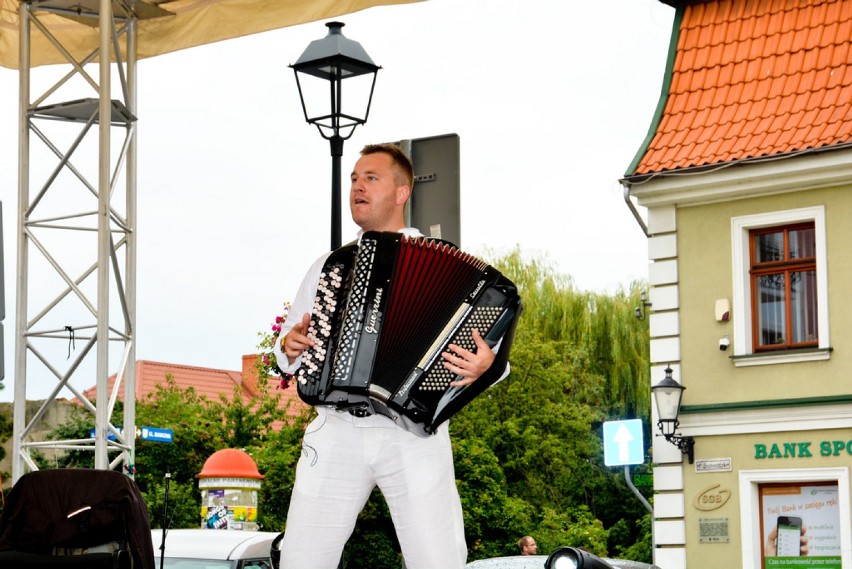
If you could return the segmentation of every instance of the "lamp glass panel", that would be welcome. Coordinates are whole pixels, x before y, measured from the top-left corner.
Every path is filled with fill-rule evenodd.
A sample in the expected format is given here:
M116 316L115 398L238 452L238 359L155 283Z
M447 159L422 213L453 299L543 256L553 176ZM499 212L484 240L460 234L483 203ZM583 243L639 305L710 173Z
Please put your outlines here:
M336 126L344 130L351 128L366 121L370 101L374 75L370 74L346 77L337 83L301 71L297 73L307 121L330 130ZM338 123L334 124L337 116Z
M674 434L677 428L677 421L672 419L668 420L663 420L661 419L658 424L660 428L661 432L667 439Z
M339 69L341 78L347 78L371 73L374 69L357 63L345 60L326 60L321 62L312 63L309 65L302 65L296 66L300 73L313 76L328 81L336 78Z
M335 109L332 107L331 86L331 82L303 72L297 72L297 76L301 93L302 100L308 122L315 122L319 121L323 124L330 121L329 117L334 114Z
M679 387L663 388L656 387L653 391L654 398L657 404L658 412L660 419L665 420L672 420L677 418L678 414L683 390Z
M374 74L370 74L354 75L346 77L341 83L340 111L343 116L348 117L361 123L365 122L372 93Z

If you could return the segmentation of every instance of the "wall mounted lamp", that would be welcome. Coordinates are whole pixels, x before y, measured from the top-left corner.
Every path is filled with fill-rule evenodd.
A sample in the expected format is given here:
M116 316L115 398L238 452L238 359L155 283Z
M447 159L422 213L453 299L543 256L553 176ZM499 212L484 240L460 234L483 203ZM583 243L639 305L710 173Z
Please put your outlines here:
M653 304L647 301L647 295L646 291L641 291L640 294L641 307L637 306L634 311L635 317L639 320L645 320L646 316L646 307L650 306Z
M659 419L657 425L666 441L676 446L683 454L687 455L689 464L694 463L694 437L680 435L676 432L679 426L678 418L683 392L686 388L672 378L672 368L668 366L665 370L665 378L651 388L654 399L656 403Z

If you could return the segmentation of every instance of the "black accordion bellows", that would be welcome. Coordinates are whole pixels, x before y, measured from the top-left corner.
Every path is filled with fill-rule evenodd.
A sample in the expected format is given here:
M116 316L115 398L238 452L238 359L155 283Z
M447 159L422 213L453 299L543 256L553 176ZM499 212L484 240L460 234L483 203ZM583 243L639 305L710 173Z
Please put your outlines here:
M521 306L515 285L494 268L445 241L385 232L365 232L359 243L340 248L330 255L322 270L309 332L316 344L302 354L302 365L296 375L299 396L311 405L329 405L358 414L383 414L417 435L426 436L486 388L498 380L504 370ZM473 329L477 329L490 347L500 343L494 365L469 387L451 387L449 383L459 378L444 367L442 354L452 343L474 352Z

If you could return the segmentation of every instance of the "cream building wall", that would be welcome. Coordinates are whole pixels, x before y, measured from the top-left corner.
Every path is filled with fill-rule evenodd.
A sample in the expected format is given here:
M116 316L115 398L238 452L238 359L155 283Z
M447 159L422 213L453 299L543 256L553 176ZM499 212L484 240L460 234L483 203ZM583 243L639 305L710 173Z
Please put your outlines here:
M852 460L852 363L849 351L852 311L846 300L852 296L852 183L852 156L837 152L765 164L740 166L694 176L662 178L631 189L631 193L647 211L652 385L663 379L667 365L686 388L679 432L695 438L695 464L689 464L676 447L657 436L653 441L656 563L664 569L715 567L762 568L760 515L757 494L759 484L831 481L838 485L842 567L852 569L852 540L849 471ZM829 309L822 323L819 348L805 354L762 356L747 355L750 345L741 334L744 320L742 290L736 291L743 276L741 244L737 237L749 223L766 218L769 225L802 211L819 217L824 231L822 243L821 307ZM731 304L730 320L717 321L716 305L719 300ZM771 448L774 443L781 456L761 457L758 448ZM727 335L732 346L723 352L718 342ZM707 531L715 531L723 535L709 538Z
M684 405L695 405L843 395L850 393L850 384L837 378L849 377L852 370L852 354L849 350L833 349L828 360L798 363L794 365L767 365L740 367L733 365L734 350L719 351L719 339L726 335L736 341L734 321L746 317L733 311L729 322L717 322L714 315L715 302L720 299L733 302L735 288L732 264L732 219L766 213L824 207L828 264L828 302L831 313L829 323L832 348L852 345L852 327L843 324L852 316L852 307L848 307L848 299L852 298L852 249L849 245L852 234L852 185L822 190L813 190L678 209L678 230L680 285L688 293L682 296L680 310L682 329L683 376L689 383Z

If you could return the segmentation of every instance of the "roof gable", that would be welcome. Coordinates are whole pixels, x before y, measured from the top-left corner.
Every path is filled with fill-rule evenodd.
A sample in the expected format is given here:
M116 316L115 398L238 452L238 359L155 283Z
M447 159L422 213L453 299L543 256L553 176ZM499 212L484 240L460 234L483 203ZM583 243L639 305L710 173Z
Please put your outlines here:
M677 49L671 54L660 109L649 134L627 174L637 176L827 148L852 143L852 0L721 0L680 6L672 37Z

